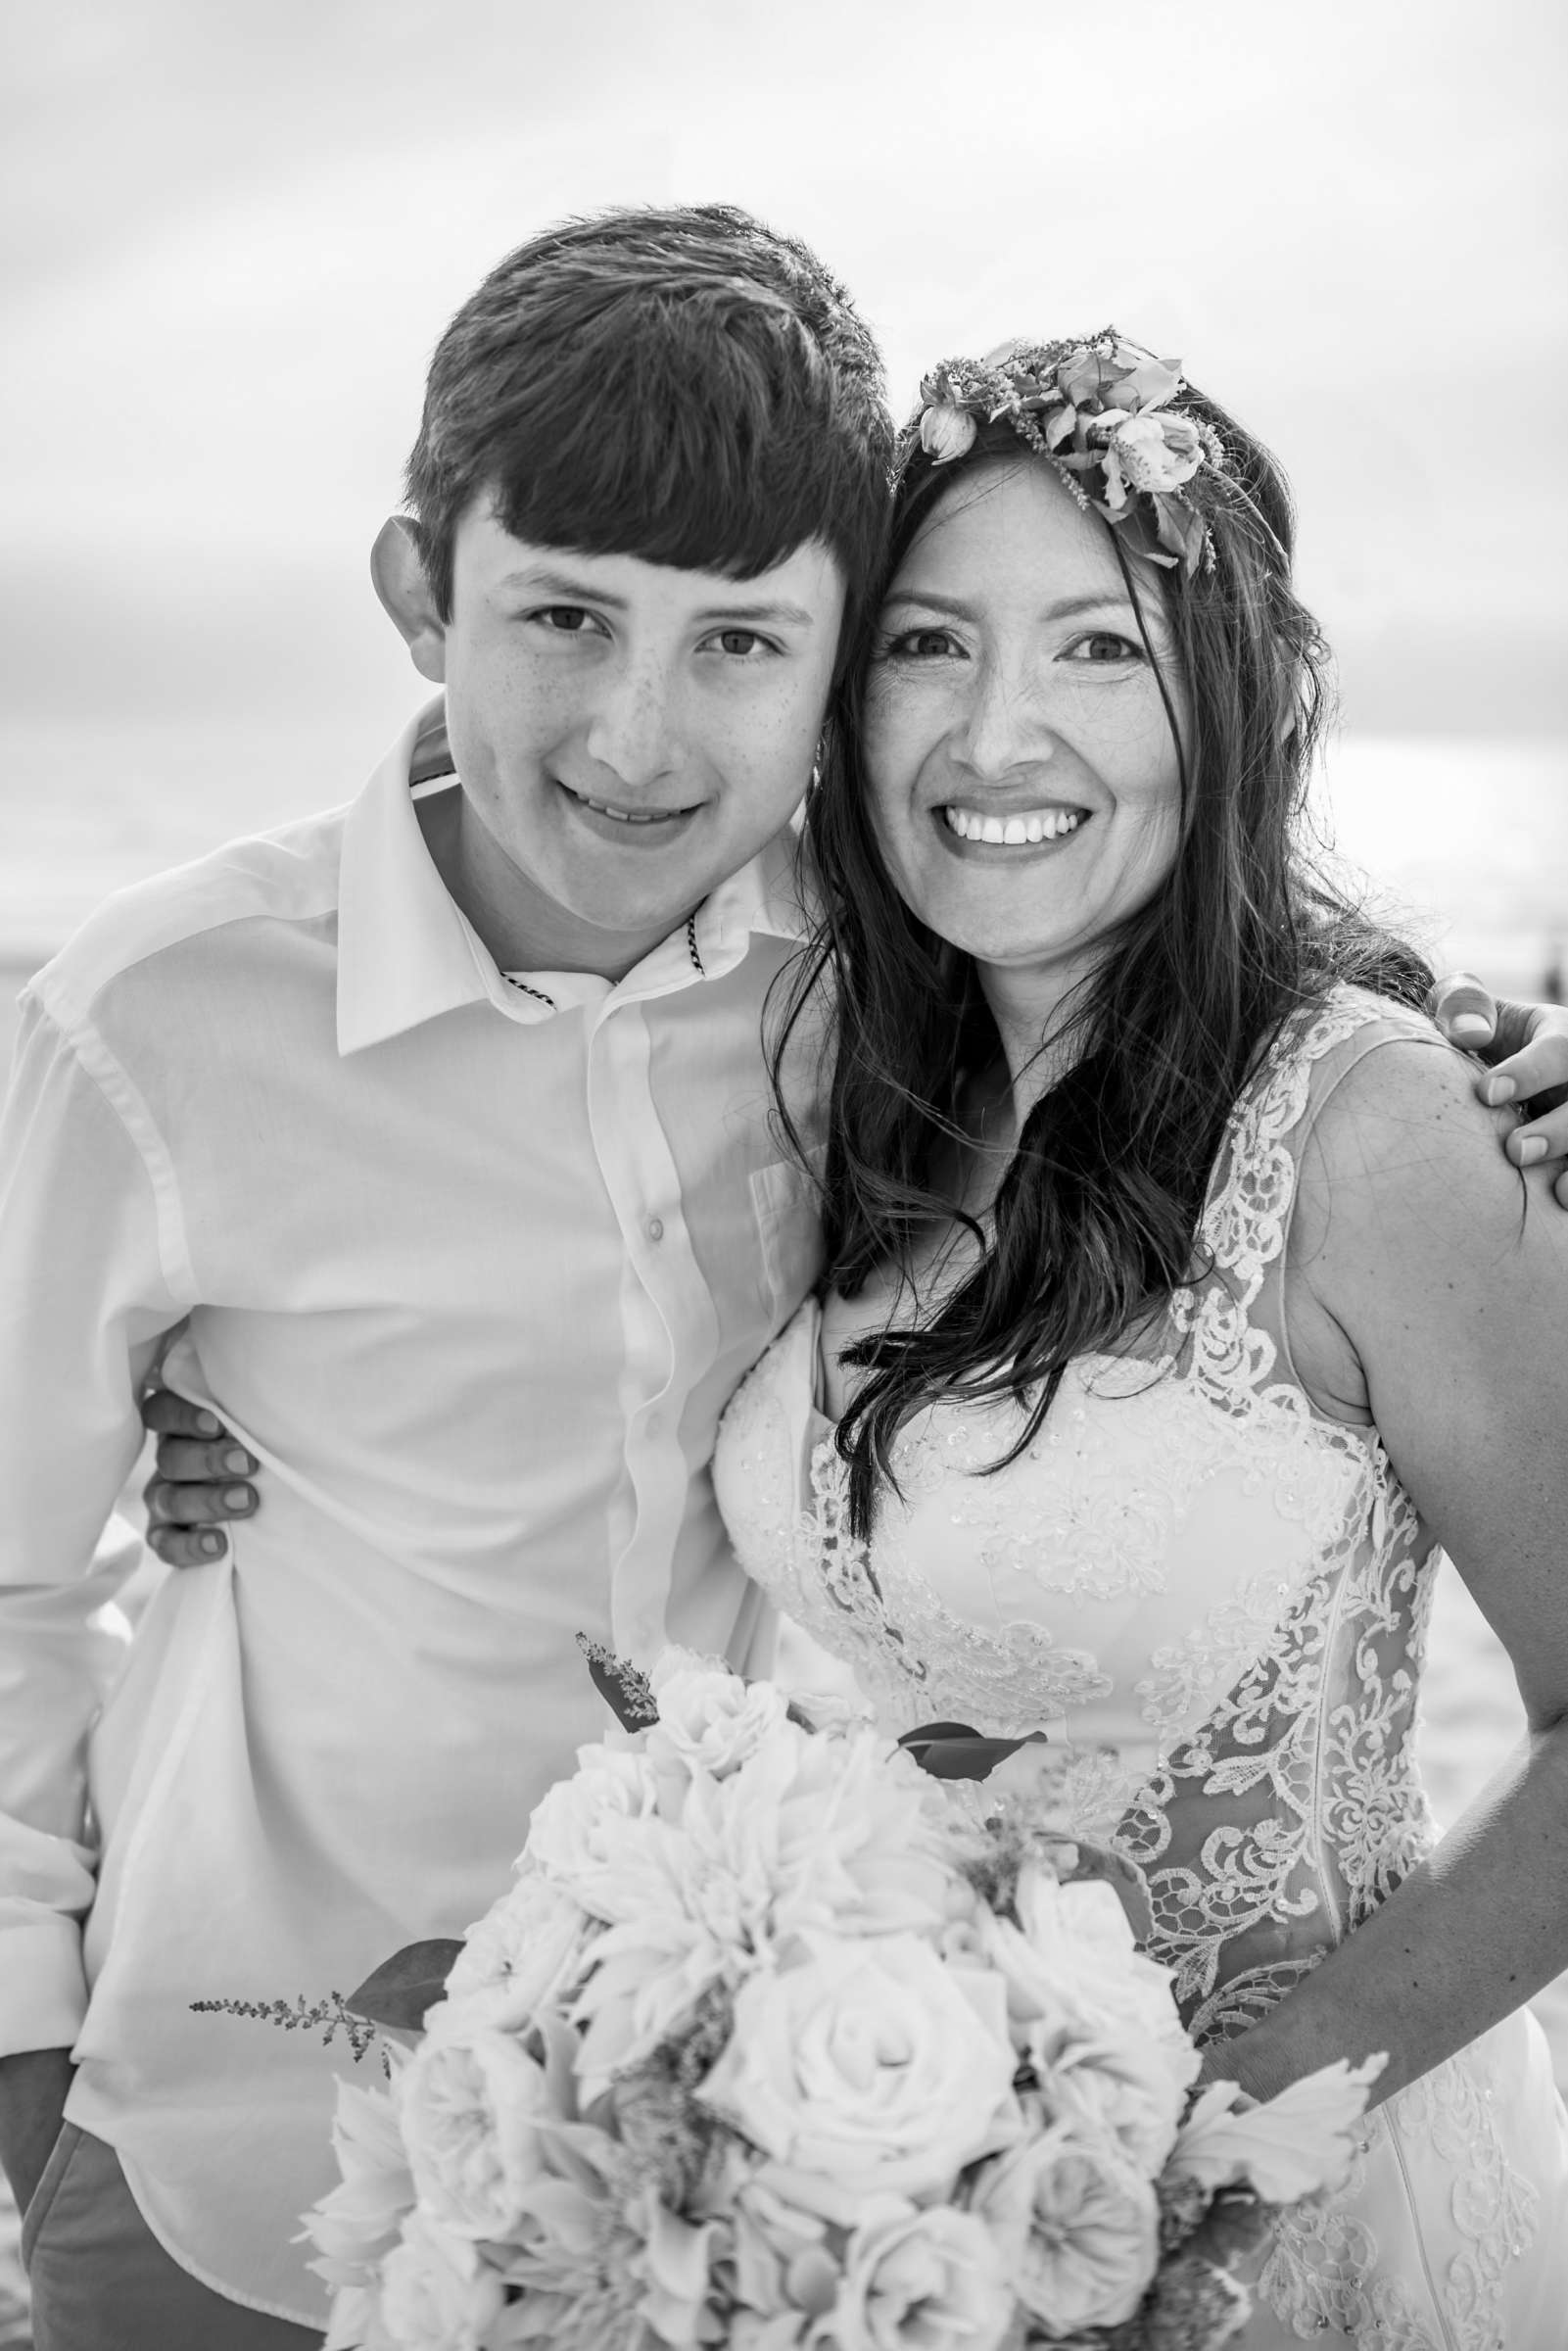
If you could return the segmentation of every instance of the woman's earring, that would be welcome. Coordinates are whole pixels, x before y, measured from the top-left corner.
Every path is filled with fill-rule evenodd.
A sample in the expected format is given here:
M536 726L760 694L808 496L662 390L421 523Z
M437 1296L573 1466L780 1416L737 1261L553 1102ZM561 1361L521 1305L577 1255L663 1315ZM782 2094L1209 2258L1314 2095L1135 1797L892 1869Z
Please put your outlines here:
M816 747L810 778L811 787L815 789L821 787L826 750L826 737L821 737Z

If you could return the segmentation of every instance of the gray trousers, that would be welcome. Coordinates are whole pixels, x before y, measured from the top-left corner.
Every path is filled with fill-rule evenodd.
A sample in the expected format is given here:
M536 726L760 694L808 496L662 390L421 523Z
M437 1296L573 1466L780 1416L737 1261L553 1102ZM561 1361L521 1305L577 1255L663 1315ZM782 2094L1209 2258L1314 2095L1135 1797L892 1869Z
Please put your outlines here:
M228 2301L188 2274L161 2246L140 2216L113 2149L67 2122L26 2210L21 2247L31 2290L35 2351L319 2351L319 2333Z

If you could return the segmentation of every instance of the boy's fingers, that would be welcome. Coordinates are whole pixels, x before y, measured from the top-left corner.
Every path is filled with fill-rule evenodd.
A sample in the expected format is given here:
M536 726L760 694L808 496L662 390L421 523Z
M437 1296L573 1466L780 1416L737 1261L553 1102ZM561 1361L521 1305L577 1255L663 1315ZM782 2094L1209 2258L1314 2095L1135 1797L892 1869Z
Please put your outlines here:
M174 1483L154 1477L143 1490L150 1526L198 1526L246 1516L258 1507L256 1488L241 1481L214 1483Z
M161 1480L183 1484L251 1477L259 1463L243 1445L230 1438L205 1442L181 1436L163 1436L157 1447L157 1475Z
M166 1564L177 1568L204 1565L222 1556L227 1547L225 1538L215 1530L164 1525L149 1527L147 1539L149 1546Z
M168 1389L160 1387L149 1392L141 1400L140 1413L144 1427L158 1434L171 1434L211 1440L227 1434L224 1424L211 1409L193 1404Z
M1428 1010L1449 1040L1465 1050L1474 1050L1492 1040L1497 1020L1497 1005L1482 981L1466 971L1441 976L1428 997Z
M1496 1105L1512 1102L1527 1105L1534 1115L1554 1111L1568 1096L1561 1090L1568 1087L1568 1013L1557 1007L1540 1007L1530 1016L1535 1031L1530 1040L1489 1069L1476 1084L1482 1099Z
M1524 1167L1561 1162L1568 1163L1568 1104L1560 1104L1555 1108L1533 1118L1506 1135L1504 1148L1515 1165ZM1568 1171L1566 1166L1557 1178L1558 1197L1562 1197L1563 1179Z

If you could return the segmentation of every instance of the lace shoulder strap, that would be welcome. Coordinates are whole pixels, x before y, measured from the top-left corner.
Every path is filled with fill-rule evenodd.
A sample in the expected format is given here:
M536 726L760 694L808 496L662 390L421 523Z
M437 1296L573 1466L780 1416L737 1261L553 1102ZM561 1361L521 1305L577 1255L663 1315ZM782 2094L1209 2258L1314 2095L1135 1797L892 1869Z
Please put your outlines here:
M1282 1259L1293 1208L1301 1148L1324 1103L1353 1067L1378 1046L1401 1038L1442 1045L1444 1041L1426 1016L1362 989L1336 984L1320 1002L1293 1016L1242 1092L1229 1119L1210 1185L1200 1230L1204 1256L1243 1312L1255 1302L1269 1268Z

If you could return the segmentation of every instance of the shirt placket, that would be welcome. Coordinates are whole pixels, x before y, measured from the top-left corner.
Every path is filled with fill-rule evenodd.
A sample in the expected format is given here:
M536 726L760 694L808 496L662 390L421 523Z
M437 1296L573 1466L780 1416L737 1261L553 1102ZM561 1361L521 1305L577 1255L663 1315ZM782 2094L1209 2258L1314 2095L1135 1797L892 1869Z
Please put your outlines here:
M678 1435L689 1392L715 1360L719 1341L717 1312L690 1243L678 1172L653 1097L650 1003L645 1000L609 1002L601 1008L589 1036L588 1108L594 1149L624 1241L626 1261L621 1292L624 1349L620 1402L624 1428L624 1474L610 1530L612 1637L620 1654L646 1661L663 1646L672 1563L685 1514L689 1472Z

